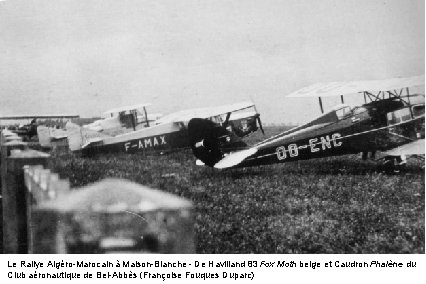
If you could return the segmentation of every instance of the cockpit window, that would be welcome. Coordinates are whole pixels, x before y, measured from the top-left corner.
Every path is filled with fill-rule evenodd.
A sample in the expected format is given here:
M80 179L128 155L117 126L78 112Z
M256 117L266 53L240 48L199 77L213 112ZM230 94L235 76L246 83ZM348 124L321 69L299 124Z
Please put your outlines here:
M222 117L219 115L215 116L210 117L210 120L215 123L221 124L223 121Z
M409 108L408 107L396 111L387 113L387 116L388 124L391 125L403 122L411 119L411 113Z
M365 107L354 107L356 108L352 109L352 113L355 114L353 115L360 114L368 111L367 110Z
M413 116L416 117L420 116L425 114L425 105L417 105L412 107Z
M346 106L337 110L336 111L337 118L340 120L350 115L351 115L352 112L350 107L348 106Z

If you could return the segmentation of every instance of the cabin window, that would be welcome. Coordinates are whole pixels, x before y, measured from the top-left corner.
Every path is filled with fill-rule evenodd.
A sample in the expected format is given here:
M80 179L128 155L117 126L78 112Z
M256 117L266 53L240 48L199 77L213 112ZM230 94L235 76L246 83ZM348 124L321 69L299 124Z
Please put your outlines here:
M413 116L416 117L421 116L425 114L425 105L417 105L412 107Z
M221 116L219 115L215 116L210 117L210 120L215 123L221 124L223 121Z
M405 108L392 112L387 113L387 118L389 126L390 125L397 124L411 119L411 113L409 108Z
M367 112L367 109L363 107L357 107L353 109L352 112L354 115L361 114Z
M348 106L344 107L340 109L336 110L336 114L338 119L340 120L348 116L352 113L351 110L352 109Z

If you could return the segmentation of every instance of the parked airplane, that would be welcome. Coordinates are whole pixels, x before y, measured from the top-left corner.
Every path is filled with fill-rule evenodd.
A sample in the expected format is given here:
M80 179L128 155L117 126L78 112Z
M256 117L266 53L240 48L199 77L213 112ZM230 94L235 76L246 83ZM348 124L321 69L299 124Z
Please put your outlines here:
M68 119L77 118L80 116L73 114L48 114L42 115L36 114L38 115L14 115L0 116L0 120L10 120L14 121L31 120L30 124L19 124L15 126L7 125L6 128L22 137L29 140L33 137L37 135L37 127L45 123L46 121L43 123L37 122L38 119L50 120L55 119Z
M318 97L322 113L323 109L321 97L334 96L341 96L342 104L303 125L296 127L267 139L251 147L246 146L238 151L230 151L222 142L231 135L224 128L213 124L207 120L196 118L192 119L188 125L191 147L194 154L203 164L220 169L252 166L347 154L363 153L365 159L370 151L372 157L378 151L382 151L386 155L385 162L397 166L405 164L405 155L425 155L425 108L424 95L413 95L409 93L409 87L425 85L425 77L423 75L409 78L398 78L383 80L344 82L337 82L325 84L317 84L300 90L289 95L289 97ZM364 104L353 108L344 104L343 95L359 93L365 100Z
M182 111L165 116L159 119L150 120L145 107L148 105L141 105L144 111L141 120L135 110L136 106L132 106L118 109L118 115L114 115L106 121L102 120L83 128L71 123L67 124L68 140L69 146L72 151L80 151L86 154L91 154L107 152L128 152L165 151L183 148L189 148L189 142L187 128L187 124L190 119L194 117L202 117L208 120L215 125L221 125L227 128L230 134L227 144L236 147L240 145L241 138L257 130L259 126L263 131L257 111L246 112L248 109L256 107L250 102L243 102L235 104L216 107L194 109ZM110 126L114 124L116 128Z
M145 128L145 127L151 127L149 126L163 115L158 113L152 114L147 114L147 107L152 104L137 104L139 105L125 106L116 108L108 110L103 113L104 119L97 120L90 124L84 126L85 128L96 131L101 132L107 135L114 136L125 133Z
M85 132L101 133L94 136L114 136L149 127L152 122L161 117L161 114L153 114L147 115L147 111L146 108L151 104L138 104L136 105L119 107L103 112L103 118L83 126ZM66 129L58 129L42 125L37 127L37 132L40 144L46 147L52 146L52 142L62 140L68 138L68 133ZM76 126L78 125L70 126L74 124L68 124L68 128L78 127Z

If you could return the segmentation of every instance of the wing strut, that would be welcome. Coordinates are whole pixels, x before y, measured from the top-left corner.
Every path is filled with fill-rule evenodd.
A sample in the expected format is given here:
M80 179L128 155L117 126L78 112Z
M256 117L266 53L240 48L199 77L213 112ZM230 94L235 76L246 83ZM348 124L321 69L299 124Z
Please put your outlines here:
M231 114L231 112L227 113L227 114L224 124L226 127L228 125Z
M322 101L321 97L317 97L319 98L319 103L321 111L321 113L324 113Z
M407 86L406 90L407 94L407 98L409 105L410 103L410 96L409 89Z
M254 105L254 109L256 113L256 118L258 122L259 126L260 129L263 135L265 135L265 134L262 124L260 117L260 115L257 110L256 105Z
M147 127L150 127L149 122L148 116L147 113L145 105L143 108L145 116Z

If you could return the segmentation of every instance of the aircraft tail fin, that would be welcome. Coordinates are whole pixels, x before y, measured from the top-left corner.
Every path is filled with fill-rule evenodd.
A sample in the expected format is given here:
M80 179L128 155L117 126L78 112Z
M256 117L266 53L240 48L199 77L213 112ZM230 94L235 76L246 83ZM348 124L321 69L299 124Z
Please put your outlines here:
M237 135L226 128L215 123L207 119L194 118L189 121L188 126L189 142L194 155L206 165L212 167L217 163L224 158L225 154L234 150L246 148L247 146Z
M47 147L51 146L51 140L49 128L45 126L38 126L37 129L37 134L39 142L39 144L43 147Z
M66 123L66 128L68 136L68 141L69 147L71 151L77 151L82 149L92 143L102 141L102 139L109 136L96 131L85 128L71 122Z
M86 139L84 137L82 133L82 128L78 125L71 122L66 123L66 128L68 135L68 141L69 149L72 151L76 151L81 149L84 144Z

